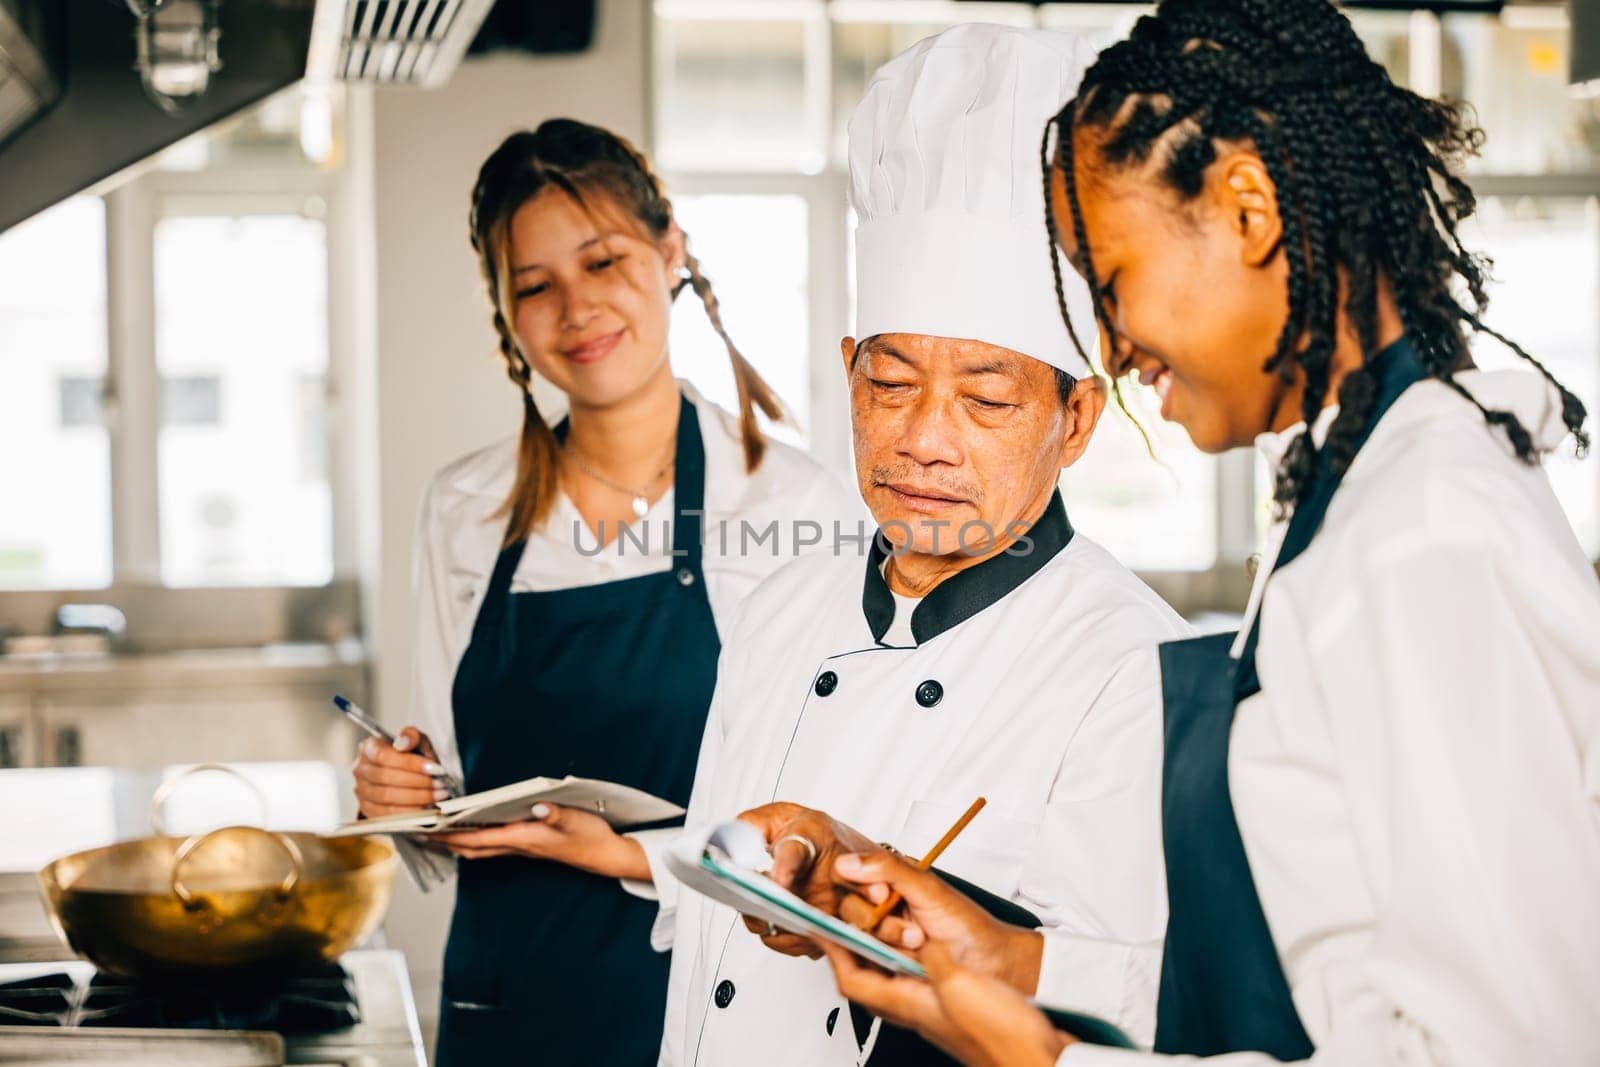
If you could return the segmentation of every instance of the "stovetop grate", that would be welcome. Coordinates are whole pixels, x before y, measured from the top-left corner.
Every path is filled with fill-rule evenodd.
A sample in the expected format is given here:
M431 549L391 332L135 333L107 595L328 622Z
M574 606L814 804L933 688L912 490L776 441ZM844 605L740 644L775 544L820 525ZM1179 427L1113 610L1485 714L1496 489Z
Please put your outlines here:
M336 963L314 973L246 983L189 984L140 982L98 973L81 985L64 972L0 984L0 1025L201 1029L268 1030L287 1035L320 1033L351 1027L361 1021L353 979Z

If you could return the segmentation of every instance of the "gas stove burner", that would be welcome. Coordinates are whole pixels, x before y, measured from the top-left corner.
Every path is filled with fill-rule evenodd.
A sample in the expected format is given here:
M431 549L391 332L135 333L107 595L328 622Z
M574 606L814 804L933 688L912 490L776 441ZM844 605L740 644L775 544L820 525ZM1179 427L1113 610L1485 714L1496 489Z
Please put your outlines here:
M33 1025L56 1026L69 1025L62 1020L69 1016L77 994L76 985L72 977L64 972L0 984L0 1025Z
M118 1027L180 1029L270 1030L287 1035L313 1034L352 1027L361 1021L353 979L340 966L332 963L318 973L241 982L196 984L136 981L98 973L80 988L67 973L54 974L0 985L0 1024L72 1027Z

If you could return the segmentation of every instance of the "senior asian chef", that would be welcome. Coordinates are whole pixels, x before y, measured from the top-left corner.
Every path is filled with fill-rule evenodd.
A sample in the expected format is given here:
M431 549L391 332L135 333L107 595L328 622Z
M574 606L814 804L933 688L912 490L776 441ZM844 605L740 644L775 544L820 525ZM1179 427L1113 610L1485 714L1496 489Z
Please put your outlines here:
M1052 299L1037 132L1074 90L1093 53L1073 35L966 24L919 43L877 72L848 128L852 200L859 217L857 334L840 345L850 388L856 475L881 532L867 553L827 552L781 569L744 603L724 648L690 806L690 826L782 801L753 814L782 852L810 848L799 831L822 810L869 836L919 854L980 794L989 805L943 856L941 868L1041 918L1050 933L1020 949L1047 999L1121 1019L1153 1002L1165 916L1160 836L1161 694L1154 646L1188 631L1171 609L1102 548L1074 530L1056 486L1062 470L1083 455L1104 405L1104 389L1073 351ZM880 1027L841 999L826 962L772 951L732 911L679 888L660 872L655 944L673 949L662 1064L858 1064L871 1055ZM1127 952L1076 967L1072 948L1079 938L1124 943ZM797 948L781 935L764 939L786 952ZM1070 297L1087 311L1087 292L1076 284ZM858 841L840 824L834 845Z

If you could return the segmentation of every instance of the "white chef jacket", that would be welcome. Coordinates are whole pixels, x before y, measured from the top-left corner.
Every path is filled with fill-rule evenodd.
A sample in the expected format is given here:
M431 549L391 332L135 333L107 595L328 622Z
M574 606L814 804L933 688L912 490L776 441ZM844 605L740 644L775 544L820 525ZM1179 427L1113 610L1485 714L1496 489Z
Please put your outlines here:
M763 461L754 473L747 472L738 417L701 397L689 382L679 386L697 410L705 456L703 568L714 621L725 639L735 607L762 579L802 553L833 548L833 523L849 531L874 528L858 494L803 451L769 438ZM497 514L515 478L518 441L512 438L468 455L443 468L428 485L422 505L414 567L413 666L410 719L430 737L443 765L461 774L451 702L451 688L501 546L508 519ZM544 591L606 583L670 569L675 493L669 489L637 525L649 541L618 539L602 551L567 494L559 493L549 519L533 532L510 585L513 592ZM814 545L815 534L811 522L826 533Z
M859 559L812 556L780 571L747 600L723 653L687 821L695 826L779 799L814 807L912 855L927 850L979 794L989 803L941 857L938 865L1076 935L1140 946L1161 939L1166 919L1159 811L1162 723L1155 645L1190 632L1165 603L1099 546L1078 534L1007 594L984 577L991 560L954 577L976 614L940 627L912 648L879 645L866 616L865 568ZM661 1063L822 1067L863 1062L875 1039L860 1048L827 962L786 957L766 949L729 910L662 877L656 946L674 948ZM1128 971L1136 988L1122 988L1115 964L1095 970L1095 1005L1152 1001L1158 967ZM1055 998L1075 1003L1076 989L1053 987L1041 984Z
M1244 848L1298 1014L1317 1051L1310 1062L1331 1065L1533 1065L1559 1067L1600 1064L1600 587L1542 471L1520 462L1477 410L1440 382L1425 380L1402 394L1354 460L1312 545L1269 582L1263 566L1251 601L1262 622L1257 653L1261 692L1240 703L1232 728L1228 779ZM1535 374L1467 372L1456 376L1488 408L1514 411L1546 448L1564 437L1559 402ZM1078 1045L1063 1053L1062 1067L1121 1067L1156 1057ZM1297 429L1258 442L1276 464ZM1264 1054L1217 1056L1227 1064L1275 1064Z

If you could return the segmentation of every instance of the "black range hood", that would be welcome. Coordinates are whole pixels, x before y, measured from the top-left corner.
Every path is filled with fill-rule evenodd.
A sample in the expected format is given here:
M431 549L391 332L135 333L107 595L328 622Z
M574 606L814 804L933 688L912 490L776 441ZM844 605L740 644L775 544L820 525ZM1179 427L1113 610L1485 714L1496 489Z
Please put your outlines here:
M135 67L135 22L127 0L0 0L0 31L11 11L23 27L46 23L22 35L36 46L44 40L56 54L44 93L26 86L14 136L7 142L3 133L6 97L0 81L0 232L302 79L432 87L447 81L465 54L507 49L536 54L584 51L593 43L596 0L301 0L223 0L217 7L222 66L201 97L170 114L147 98ZM0 50L0 77L6 70L5 52Z
M58 201L67 198L299 80L304 70L311 20L310 2L247 0L219 5L223 68L205 95L177 114L167 114L145 95L135 63L134 19L125 4L102 0L41 0L58 11L62 21L61 98L0 148L0 232Z
M54 104L61 92L61 37L62 10L54 5L46 6L38 0L0 0L0 145Z
M1571 0L1570 13L1571 24L1570 81L1575 91L1586 97L1600 97L1600 0Z

